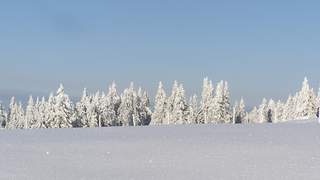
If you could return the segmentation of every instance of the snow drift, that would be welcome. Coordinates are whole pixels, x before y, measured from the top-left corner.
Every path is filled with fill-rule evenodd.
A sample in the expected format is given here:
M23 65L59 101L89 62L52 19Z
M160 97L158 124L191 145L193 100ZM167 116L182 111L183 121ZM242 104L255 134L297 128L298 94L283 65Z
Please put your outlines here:
M158 180L162 179L179 180L223 179L264 180L277 179L298 180L303 179L314 180L319 179L320 159L320 125L313 121L295 121L289 123L271 124L207 125L173 126L100 128L90 129L44 129L22 130L6 130L0 131L0 179L27 180L61 180L65 179L72 180L98 180L102 179L123 180L135 179L140 180Z

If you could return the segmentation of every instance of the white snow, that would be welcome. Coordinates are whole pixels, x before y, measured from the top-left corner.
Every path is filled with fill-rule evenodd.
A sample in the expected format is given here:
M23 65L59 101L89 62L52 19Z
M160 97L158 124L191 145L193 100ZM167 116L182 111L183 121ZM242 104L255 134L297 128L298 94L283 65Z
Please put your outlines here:
M231 180L268 180L273 179L282 180L299 180L303 179L318 180L320 172L320 125L314 120L312 121L294 121L289 123L267 124L211 125L163 126L147 127L126 127L83 129L44 129L22 130L6 130L0 131L0 179L27 180L103 180L107 179L118 180L127 180L131 179L142 180L203 180L214 179Z

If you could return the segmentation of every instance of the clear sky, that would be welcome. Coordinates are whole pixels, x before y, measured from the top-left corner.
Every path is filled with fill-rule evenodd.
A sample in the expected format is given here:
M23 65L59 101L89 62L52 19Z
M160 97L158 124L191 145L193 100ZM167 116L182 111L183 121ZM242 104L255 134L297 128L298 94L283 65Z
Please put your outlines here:
M199 92L203 77L207 76L215 82L222 79L229 81L233 100L243 96L251 106L260 102L263 97L279 99L285 97L299 88L304 76L308 77L313 86L317 88L320 81L320 0L267 0L263 1L251 0L210 0L206 1L196 0L89 0L85 1L77 0L3 0L0 4L0 97L5 98L12 95L46 94L55 89L62 81L70 95L78 97L85 86L90 90L105 89L110 82L115 80L121 89L133 81L149 90L153 96L159 80L163 80L168 91L174 79L184 82L188 94Z

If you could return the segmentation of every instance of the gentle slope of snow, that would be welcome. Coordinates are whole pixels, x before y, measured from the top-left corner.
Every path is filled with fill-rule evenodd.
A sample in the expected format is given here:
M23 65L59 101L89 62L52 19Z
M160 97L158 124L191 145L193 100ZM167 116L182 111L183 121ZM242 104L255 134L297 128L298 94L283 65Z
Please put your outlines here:
M308 121L301 123L264 124L248 125L210 125L188 126L172 126L125 128L72 129L53 129L0 131L0 179L29 180L80 180L85 179L92 180L97 179L128 180L132 179L141 180L165 179L174 180L206 180L210 179L263 180L277 179L294 180L306 179L311 180L318 180L320 172L320 125L313 121Z

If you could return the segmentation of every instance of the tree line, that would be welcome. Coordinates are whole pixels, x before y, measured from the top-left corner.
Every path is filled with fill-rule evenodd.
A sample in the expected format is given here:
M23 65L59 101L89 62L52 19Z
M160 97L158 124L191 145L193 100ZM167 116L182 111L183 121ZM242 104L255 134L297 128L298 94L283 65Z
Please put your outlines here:
M168 95L160 81L154 101L154 105L151 109L150 99L147 92L141 88L136 89L133 83L120 94L117 91L116 84L112 83L107 92L98 92L91 94L84 88L82 98L74 104L65 92L62 84L54 95L53 93L47 98L34 98L30 95L26 108L12 96L9 107L7 109L0 103L0 124L1 128L14 129L47 128L90 128L95 127L128 126L165 125L176 124L203 124L242 123L275 123L292 120L316 118L320 98L309 85L307 78L303 81L301 90L293 96L289 96L286 102L263 99L261 105L253 108L251 112L247 112L243 98L231 106L229 87L227 81L220 81L214 86L211 80L204 78L201 97L194 95L187 100L183 84L179 83L175 80L170 94Z

